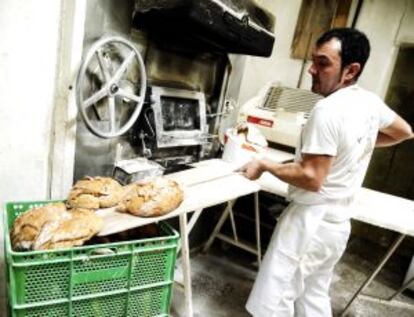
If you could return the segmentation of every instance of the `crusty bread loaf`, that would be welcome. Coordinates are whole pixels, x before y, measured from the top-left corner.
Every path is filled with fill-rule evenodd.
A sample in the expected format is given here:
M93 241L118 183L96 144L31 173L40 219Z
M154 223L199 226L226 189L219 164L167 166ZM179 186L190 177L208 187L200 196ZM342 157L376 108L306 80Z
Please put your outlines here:
M172 180L160 177L159 177L145 183L136 183L124 186L124 197L118 205L116 210L123 212L128 212L134 215L142 217L151 217L160 216L168 213L177 208L183 200L183 192L178 183Z
M124 192L122 186L114 179L107 177L86 177L76 182L69 194L67 202L67 206L71 208L81 208L94 209L111 207L116 205L121 199Z
M68 211L72 218L62 221L56 229L50 239L45 243L41 245L40 249L54 249L81 245L101 230L103 226L103 220L92 211L85 209L76 208Z
M81 245L102 229L103 224L103 220L92 211L84 209L75 209L68 211L63 203L55 203L41 207L32 209L20 215L15 221L11 233L11 239L14 250L35 250L54 249Z
M12 244L14 249L29 250L33 248L33 245L42 229L46 223L54 223L59 222L62 215L66 210L64 203L54 203L42 207L30 209L16 218L10 235Z

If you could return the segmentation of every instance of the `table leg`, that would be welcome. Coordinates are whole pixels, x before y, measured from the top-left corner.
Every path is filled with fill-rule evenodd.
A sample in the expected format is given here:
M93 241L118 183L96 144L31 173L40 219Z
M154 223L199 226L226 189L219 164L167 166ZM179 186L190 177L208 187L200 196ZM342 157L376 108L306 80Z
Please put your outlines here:
M230 209L229 213L230 221L232 229L234 239L237 244L239 241L238 237L237 232L235 221L234 215L232 210Z
M188 223L188 233L190 234L191 231L201 215L203 209L199 209L195 211L190 220Z
M256 230L256 239L257 253L258 267L260 267L261 263L261 244L260 225L260 218L259 199L259 193L257 192L255 193L254 194L255 214Z
M235 203L236 200L233 200L228 202L226 207L222 214L222 215L219 220L210 237L205 245L203 249L203 252L207 252L213 242L220 230L228 216L229 213Z
M179 216L180 229L182 245L182 255L181 255L183 275L184 279L185 306L186 313L186 317L193 317L192 295L191 278L190 260L189 249L188 235L187 220L187 215L188 214L184 213Z
M340 316L341 317L345 316L345 314L349 311L350 307L353 302L357 297L372 281L380 271L391 256L395 251L405 237L405 234L400 234L395 240L390 247L385 255L382 259L377 267L361 286L348 303L345 308L342 312Z
M236 200L232 200L228 202L227 201L227 205L222 214L210 237L207 241L206 244L203 249L203 252L207 252L220 230L223 225L225 220L226 220L228 215Z
M394 299L396 297L412 284L414 281L414 277L411 278L398 289L388 300L390 301Z
M200 210L196 210L192 216L189 222L188 221L187 230L188 236L189 236L191 232L197 221L201 215L203 209L198 209ZM177 249L177 253L179 253L181 249L181 247L180 245Z

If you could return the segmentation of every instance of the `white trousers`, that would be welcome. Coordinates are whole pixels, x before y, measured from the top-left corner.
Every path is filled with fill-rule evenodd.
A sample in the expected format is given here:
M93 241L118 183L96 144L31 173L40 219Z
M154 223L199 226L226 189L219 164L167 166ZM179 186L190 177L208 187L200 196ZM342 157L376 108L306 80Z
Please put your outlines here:
M332 221L332 217L326 217L338 213L345 214L350 204L327 204L311 206L291 203L283 212L279 220L263 260L245 309L255 317L282 317L286 316L327 317L332 315L329 293L329 289L334 267L344 252L350 233L350 223L348 219L337 222Z

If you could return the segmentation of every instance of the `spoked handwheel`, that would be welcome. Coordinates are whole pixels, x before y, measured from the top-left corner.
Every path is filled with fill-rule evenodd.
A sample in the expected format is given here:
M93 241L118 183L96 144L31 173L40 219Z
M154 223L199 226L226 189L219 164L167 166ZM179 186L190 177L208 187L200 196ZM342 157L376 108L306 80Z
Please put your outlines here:
M146 89L146 76L144 64L141 55L133 43L119 36L110 36L102 39L94 43L84 58L77 77L76 86L76 95L78 108L89 130L100 137L107 138L117 137L123 134L132 126L139 116L144 102Z

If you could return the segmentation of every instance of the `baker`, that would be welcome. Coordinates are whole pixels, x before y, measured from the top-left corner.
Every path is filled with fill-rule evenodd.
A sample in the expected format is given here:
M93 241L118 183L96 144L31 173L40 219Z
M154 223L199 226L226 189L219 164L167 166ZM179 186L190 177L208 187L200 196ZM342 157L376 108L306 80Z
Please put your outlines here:
M246 177L252 180L259 178L263 172L267 171L289 184L288 198L292 201L283 212L276 227L246 305L247 310L255 317L311 316L309 317L332 316L329 291L334 268L344 251L349 237L353 198L363 181L374 147L391 146L413 137L412 130L408 123L393 111L376 95L360 87L356 83L369 56L370 50L369 40L361 31L349 28L337 28L327 32L318 39L312 54L312 62L309 72L312 77L312 91L325 97L315 105L302 131L297 148L294 163L280 164L267 159L256 159L243 166L240 171Z

